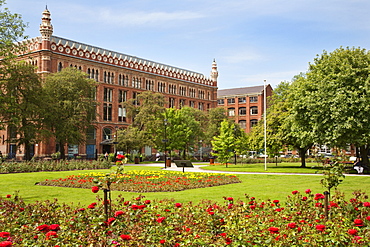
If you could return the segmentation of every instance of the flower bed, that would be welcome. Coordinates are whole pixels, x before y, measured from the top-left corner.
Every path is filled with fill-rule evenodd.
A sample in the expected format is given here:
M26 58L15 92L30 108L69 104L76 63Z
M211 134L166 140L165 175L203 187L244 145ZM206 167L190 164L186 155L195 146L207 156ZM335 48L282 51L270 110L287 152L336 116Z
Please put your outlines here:
M41 161L27 162L6 162L0 163L0 174L11 173L31 172L50 171L58 171L79 170L85 170L104 169L108 169L112 166L111 162L91 161L85 161L73 160L67 161L61 160L55 161Z
M4 198L0 198L0 246L185 246L368 246L370 239L370 203L366 195L356 191L353 197L347 202L340 193L333 195L329 203L329 219L325 215L323 194L315 194L308 190L302 193L295 191L288 197L285 206L276 200L260 201L250 196L246 196L245 200L235 200L231 197L224 197L226 203L220 204L205 200L198 204L188 203L180 203L172 200L150 201L140 196L131 200L126 200L120 197L110 204L112 210L108 218L104 218L104 209L101 198L86 207L76 206L68 204L60 204L56 201L37 202L32 204L26 204L19 200L15 200L9 195Z
M138 171L129 171L124 174L120 174L114 173L110 174L98 173L92 173L68 176L69 177L43 181L39 183L39 185L81 188L91 188L95 183L99 182L104 183L108 175L112 182L110 188L111 190L135 192L143 193L144 192L156 192L179 191L183 190L216 186L240 182L239 178L234 175L226 174L184 172L158 171L153 171L142 170Z

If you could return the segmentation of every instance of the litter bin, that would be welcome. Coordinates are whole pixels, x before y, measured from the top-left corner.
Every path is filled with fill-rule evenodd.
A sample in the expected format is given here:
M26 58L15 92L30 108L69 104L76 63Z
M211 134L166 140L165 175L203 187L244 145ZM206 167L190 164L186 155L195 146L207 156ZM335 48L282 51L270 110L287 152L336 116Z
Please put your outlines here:
M171 167L171 160L172 159L168 158L166 160L166 167Z

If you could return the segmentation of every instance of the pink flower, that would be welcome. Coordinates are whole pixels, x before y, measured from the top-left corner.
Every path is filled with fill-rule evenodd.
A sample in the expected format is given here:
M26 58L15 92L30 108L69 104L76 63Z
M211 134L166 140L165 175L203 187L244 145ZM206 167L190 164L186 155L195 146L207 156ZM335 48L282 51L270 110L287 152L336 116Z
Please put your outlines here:
M357 230L355 229L349 229L347 232L351 235L357 235Z
M355 219L354 222L355 225L358 226L364 226L363 223L364 222L360 219Z
M319 224L321 225L316 225L316 228L317 230L322 232L325 231L326 227L327 226L323 225Z
M124 240L131 240L132 239L130 235L123 234L119 236Z
M307 194L311 193L311 190L310 189L306 189L305 192Z
M91 189L93 193L97 193L99 191L99 187L97 186L93 186Z

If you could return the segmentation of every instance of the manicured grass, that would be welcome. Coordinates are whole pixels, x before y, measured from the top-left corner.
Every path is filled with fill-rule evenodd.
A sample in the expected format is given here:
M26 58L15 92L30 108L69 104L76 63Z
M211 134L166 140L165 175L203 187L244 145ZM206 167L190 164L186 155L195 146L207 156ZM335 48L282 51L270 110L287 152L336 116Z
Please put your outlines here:
M187 202L189 201L198 202L205 199L220 202L224 201L223 196L243 199L246 194L250 195L262 200L273 199L284 201L289 194L294 190L298 190L303 194L305 189L310 189L315 193L322 193L324 190L320 183L322 176L314 175L284 175L262 174L238 174L237 176L241 179L242 183L213 187L174 192L146 193L142 193L146 198L152 200L156 199L173 198L177 202ZM61 178L73 174L87 173L92 171L86 170L82 171L44 172L33 173L0 174L0 185L1 191L0 196L4 197L5 195L10 194L14 195L14 191L19 191L19 195L27 202L50 200L56 198L61 202L68 202L81 203L84 207L94 201L97 194L92 193L90 189L82 189L42 186L35 185L36 182L51 179ZM357 176L347 176L342 184L338 187L341 192L345 193L346 198L350 198L352 192L360 189L370 195L370 176L362 175ZM134 197L138 197L139 193L133 193L112 191L112 197L114 198L121 194L125 199L130 200ZM157 170L162 167L152 167L126 166L125 170ZM298 168L286 168L283 172L288 172L292 169L300 169ZM98 196L103 196L100 191ZM103 171L109 172L108 169Z
M255 172L278 173L309 173L307 174L321 173L322 169L322 165L317 163L306 163L306 168L301 168L301 163L292 163L284 162L282 163L277 163L277 165L273 163L267 163L267 167L266 171L264 163L252 164L239 164L235 165L233 164L223 165L215 165L204 167L201 169L210 170L228 171L233 172ZM355 170L352 171L355 172Z

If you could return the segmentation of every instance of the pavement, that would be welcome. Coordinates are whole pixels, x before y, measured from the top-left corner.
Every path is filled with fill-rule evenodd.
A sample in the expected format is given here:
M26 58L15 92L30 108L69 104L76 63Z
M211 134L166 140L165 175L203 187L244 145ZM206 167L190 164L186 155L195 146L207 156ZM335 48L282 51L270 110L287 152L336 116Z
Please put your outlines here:
M141 164L127 164L127 166L145 166L158 167L162 167L162 170L186 172L200 172L215 173L236 174L252 174L267 175L265 174L274 175L291 175L318 176L322 176L322 174L320 173L276 173L268 172L268 170L265 172L235 172L208 170L202 169L202 167L210 166L209 165L209 163L195 162L193 162L193 168L189 167L185 167L184 170L182 167L178 167L174 164L176 163L171 163L171 167L168 167L164 168L164 163ZM369 174L343 174L346 176L369 176Z

